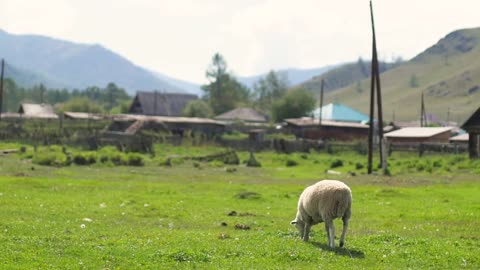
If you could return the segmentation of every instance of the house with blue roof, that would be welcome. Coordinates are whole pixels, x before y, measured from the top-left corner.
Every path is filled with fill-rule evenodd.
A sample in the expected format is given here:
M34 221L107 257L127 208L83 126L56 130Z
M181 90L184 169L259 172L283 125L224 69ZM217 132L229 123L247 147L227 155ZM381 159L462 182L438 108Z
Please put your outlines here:
M331 103L320 108L316 108L311 114L314 118L318 119L321 111L322 117L322 121L325 120L343 122L348 122L365 123L369 122L369 116L349 107L342 104L336 103Z

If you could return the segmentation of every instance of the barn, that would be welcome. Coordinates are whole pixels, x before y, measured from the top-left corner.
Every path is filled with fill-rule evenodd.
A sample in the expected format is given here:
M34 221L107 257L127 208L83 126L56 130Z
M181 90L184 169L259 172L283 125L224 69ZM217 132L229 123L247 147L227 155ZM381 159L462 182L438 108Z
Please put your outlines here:
M198 98L197 96L192 94L176 93L147 92L137 92L137 93L133 100L128 112L130 114L135 114L155 116L181 116L184 109L190 101L197 100Z

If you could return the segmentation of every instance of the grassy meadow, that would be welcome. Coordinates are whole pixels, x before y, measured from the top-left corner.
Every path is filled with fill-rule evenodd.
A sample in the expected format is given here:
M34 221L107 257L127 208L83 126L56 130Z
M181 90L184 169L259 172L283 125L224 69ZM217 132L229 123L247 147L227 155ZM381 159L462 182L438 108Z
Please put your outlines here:
M392 176L366 175L366 157L351 153L313 153L281 154L265 151L254 156L263 166L254 168L241 164L250 157L248 153L239 153L240 165L226 165L220 161L200 162L185 157L206 155L225 150L214 147L175 147L167 145L156 145L156 156L141 155L141 163L115 163L97 153L82 153L97 161L86 165L77 165L76 153L81 150L41 147L35 152L28 146L23 152L0 156L0 268L7 269L312 269L480 269L480 184L478 180L480 164L462 155L427 156L421 160L412 154L394 154L389 161ZM324 178L338 179L347 183L353 191L353 211L345 247L329 249L323 224L314 226L310 242L302 242L295 227L289 224L295 215L297 199L304 187ZM47 153L63 161L62 152L71 152L74 162L68 165L58 162L48 166L38 164ZM342 227L339 220L335 223L338 238ZM3 144L0 149L18 148L21 146ZM333 170L341 174L327 174L326 170Z

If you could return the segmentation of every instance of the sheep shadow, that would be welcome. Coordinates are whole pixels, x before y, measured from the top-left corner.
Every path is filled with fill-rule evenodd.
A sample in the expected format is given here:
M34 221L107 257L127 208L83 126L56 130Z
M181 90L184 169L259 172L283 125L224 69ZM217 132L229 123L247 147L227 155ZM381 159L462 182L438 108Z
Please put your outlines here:
M357 259L364 259L365 255L362 251L343 247L341 249L340 247L330 248L327 244L323 243L316 242L312 242L310 243L320 249L331 252L334 252L336 255L349 257Z

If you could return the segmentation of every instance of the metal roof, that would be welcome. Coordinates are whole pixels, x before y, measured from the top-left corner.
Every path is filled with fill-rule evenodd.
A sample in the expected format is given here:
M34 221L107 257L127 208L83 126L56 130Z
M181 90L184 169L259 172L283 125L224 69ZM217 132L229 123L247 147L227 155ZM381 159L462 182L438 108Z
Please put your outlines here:
M384 135L385 137L398 138L428 138L445 132L449 132L454 128L452 127L407 127L391 132L387 133Z
M462 134L452 137L449 139L450 141L459 142L468 142L469 140L469 134L467 133L463 133L465 134Z
M324 126L348 127L357 128L369 128L369 125L364 124L360 123L348 122L332 121L326 120L322 120L321 125ZM300 126L317 126L319 125L319 121L318 119L314 119L310 117L302 117L304 118L299 118L285 119L286 122L293 125Z
M266 122L268 121L267 116L251 108L236 108L236 109L226 112L215 117L215 119L220 120L225 120L229 121L240 120L250 122Z
M347 106L337 103L331 103L326 105L321 108L322 120L327 120L347 122L369 122L369 116L351 108ZM320 114L320 108L316 108L315 110L311 112L314 117L318 119Z
M224 125L223 123L210 119L206 118L184 117L179 117L157 116L144 115L128 114L120 114L112 116L113 120L118 121L135 121L139 120L146 121L150 121L168 123L179 123L200 124L207 124Z

